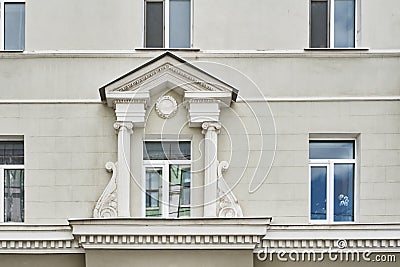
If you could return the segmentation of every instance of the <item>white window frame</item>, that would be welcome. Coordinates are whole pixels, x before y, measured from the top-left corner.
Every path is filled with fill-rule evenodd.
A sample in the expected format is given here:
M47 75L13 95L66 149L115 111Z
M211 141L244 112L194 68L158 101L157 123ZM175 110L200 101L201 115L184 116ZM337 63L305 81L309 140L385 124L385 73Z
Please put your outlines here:
M354 141L354 159L309 159L309 194L308 213L309 223L314 224L352 224L357 221L358 199L358 189L357 191L358 183L357 159L358 155L357 140L356 138L309 138L309 142L316 141ZM334 192L334 164L341 164L339 163L350 164L354 164L353 196L353 221L349 221L337 222L334 221L334 204L333 200ZM326 194L327 201L326 205L327 211L327 216L326 220L311 220L311 167L327 167L327 187Z
M5 50L4 43L5 39L5 19L4 4L7 3L24 3L25 5L25 39L26 37L26 1L24 0L6 0L8 1L4 1L0 2L0 25L0 51L24 51L22 50Z
M334 17L335 13L334 8L334 4L335 0L327 0L328 4L328 23L327 28L328 36L328 43L327 41L328 47L326 48L336 48L334 44L335 43L334 32L335 26ZM355 2L354 27L354 47L342 48L339 49L346 49L357 48L359 47L360 35L360 19L361 1L359 0L354 0ZM310 4L309 11L310 21L309 30L310 36L309 41L309 45L311 48L311 2L314 0L310 0L309 2Z
M142 217L146 217L146 168L154 168L161 167L163 172L162 179L162 199L158 201L160 201L160 208L163 214L159 218L169 218L169 165L190 165L191 172L193 168L192 164L192 160L143 160L142 179ZM164 140L144 140L142 143L144 147L145 142L190 142L190 146L191 158L193 149L191 140L170 140L172 139ZM191 175L190 188L190 217L192 212L193 188L193 175Z
M15 222L9 221L11 222L5 222L4 219L4 176L5 170L13 170L20 169L25 170L24 165L0 165L0 200L0 214L1 212L0 221L2 223L22 223L20 222ZM25 187L24 190L24 195L25 193ZM25 202L25 197L24 200Z
M170 29L169 24L170 19L169 18L169 13L170 0L144 0L143 3L143 32L142 36L143 36L142 42L144 48L147 48L146 41L146 2L164 2L163 9L163 16L164 14L163 21L163 47L159 47L162 49L170 49L169 34ZM194 0L190 0L190 6L191 4L190 11L190 44L189 48L181 48L177 47L172 49L189 49L193 47L193 18ZM158 49L156 48L148 48L151 49Z

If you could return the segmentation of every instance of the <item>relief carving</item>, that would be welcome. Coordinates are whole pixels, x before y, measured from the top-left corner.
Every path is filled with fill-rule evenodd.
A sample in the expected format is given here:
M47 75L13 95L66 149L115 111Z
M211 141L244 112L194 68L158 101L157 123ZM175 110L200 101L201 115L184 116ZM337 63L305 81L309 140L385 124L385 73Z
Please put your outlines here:
M219 204L219 208L218 217L243 217L243 213L237 199L227 184L223 177L223 172L228 169L229 165L228 161L219 162L217 171L218 179L218 190Z
M117 171L118 164L111 162L107 162L105 166L108 171L112 172L112 176L108 184L97 202L93 212L93 218L102 218L117 217L118 214L117 209L118 204L117 201L117 184L116 180L118 169Z

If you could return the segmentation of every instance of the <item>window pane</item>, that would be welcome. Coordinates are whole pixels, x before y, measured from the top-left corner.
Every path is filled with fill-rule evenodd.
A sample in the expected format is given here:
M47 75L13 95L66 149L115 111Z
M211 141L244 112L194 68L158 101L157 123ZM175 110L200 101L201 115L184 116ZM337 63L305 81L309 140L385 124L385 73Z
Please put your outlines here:
M311 48L326 48L328 43L328 1L312 1L311 4Z
M335 0L334 8L335 10L334 21L335 25L334 30L335 41L334 44L336 48L346 48L355 46L355 0Z
M153 48L161 48L164 46L163 41L164 38L163 33L163 27L164 29L163 20L164 20L163 15L163 2L146 2L146 26L145 41L146 47Z
M11 164L15 165L20 164L24 164L24 146L23 141L2 141L4 142L0 142L0 164L3 165Z
M25 46L25 3L5 3L4 6L5 19L4 26L5 35L4 36L4 50L24 50Z
M182 208L185 208L185 214L191 211L189 206L190 204L190 165L170 165L169 174L169 180L170 178L169 185L170 189L169 196L169 217L174 217L174 218L182 216L183 212Z
M327 216L326 210L327 186L327 167L320 167L315 166L311 168L311 209L310 207L311 213L311 220L326 220Z
M190 0L170 0L170 31L169 35L170 41L170 48L186 48L190 47L190 24L191 18L190 16L191 12L191 7Z
M354 159L354 141L310 141L309 146L309 158L312 159Z
M177 141L168 141L158 142L148 141L144 143L143 160L191 160L191 154L190 141L179 142Z
M5 170L4 173L4 222L24 222L24 170Z
M354 221L353 212L353 206L354 184L354 164L335 164L334 167L334 221Z
M146 169L146 178L145 176L146 182L146 217L161 217L161 212L160 203L162 191L161 185L162 173L162 167L151 167Z

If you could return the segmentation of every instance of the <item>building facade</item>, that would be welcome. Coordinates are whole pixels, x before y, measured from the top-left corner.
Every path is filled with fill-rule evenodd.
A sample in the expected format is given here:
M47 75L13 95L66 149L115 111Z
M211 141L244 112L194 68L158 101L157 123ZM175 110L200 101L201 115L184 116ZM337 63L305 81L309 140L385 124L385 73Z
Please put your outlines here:
M396 0L247 0L141 0L93 1L10 0L0 2L0 209L4 215L0 219L0 262L6 266L184 266L311 266L396 265L400 257L400 2Z

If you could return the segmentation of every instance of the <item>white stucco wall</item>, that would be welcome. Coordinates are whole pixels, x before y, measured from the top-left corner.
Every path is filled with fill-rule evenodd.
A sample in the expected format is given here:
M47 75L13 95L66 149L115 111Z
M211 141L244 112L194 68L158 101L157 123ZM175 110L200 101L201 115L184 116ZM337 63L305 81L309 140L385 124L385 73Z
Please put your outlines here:
M260 162L260 173L267 171L271 160L271 151L274 147L273 138L272 117L265 102L249 102L254 114L244 102L234 103L230 109L221 112L221 121L225 127L219 136L220 144L219 160L230 160L231 165L226 174L226 179L231 186L240 180L234 191L242 206L245 216L273 216L273 223L308 223L308 133L360 133L360 168L357 218L358 222L398 222L400 211L398 207L400 184L398 176L400 158L400 109L398 101L306 101L305 97L341 97L398 96L400 91L400 79L397 73L400 68L400 61L397 54L370 54L340 53L336 58L327 53L242 55L230 54L209 54L199 55L197 65L237 87L245 100L258 99L263 95L275 98L302 98L300 102L288 102L284 100L270 102L275 121L278 141L276 157L271 172L263 186L253 194L248 193L249 182L257 165L259 151L265 151ZM50 55L2 55L0 62L1 98L0 111L0 134L5 135L24 135L26 151L26 223L65 223L68 217L91 217L94 205L112 175L105 171L104 164L108 161L116 161L116 137L113 125L115 119L114 110L99 102L98 88L143 63L159 53L138 54L132 55ZM132 166L136 175L140 175L141 143L147 133L157 134L160 119L152 113L153 123L149 123L145 133L142 129L134 129L132 140ZM59 100L86 99L98 101L94 103L56 104L32 104L22 103L35 99ZM139 216L138 204L141 200L140 190L132 185L132 215ZM194 143L202 137L199 129L184 128L184 132L193 136ZM186 109L182 106L173 122L180 124L186 120ZM199 64L203 60L224 64L229 67L213 64ZM202 196L200 192L194 199L194 203L202 202ZM250 158L248 163L242 159L248 154ZM254 123L256 117L261 122L261 126ZM259 145L262 140L266 145L261 149ZM232 71L230 67L237 68L240 72ZM265 136L260 137L260 128ZM239 176L246 167L243 177ZM186 59L193 60L192 54Z
M108 161L116 161L116 136L113 128L114 116L113 111L99 104L30 104L26 105L14 104L0 105L1 122L0 127L0 135L23 135L25 147L25 223L66 223L66 218L91 217L95 203L108 182L110 175L105 171L104 164Z
M396 53L317 52L278 54L261 53L263 54L245 53L240 55L233 53L224 54L218 53L193 53L183 52L178 55L213 74L225 81L240 89L240 97L246 99L268 97L292 97L391 96L400 94L400 77L398 73L400 66L400 56ZM130 71L162 53L158 52L124 54L120 55L116 54L74 54L70 55L58 54L54 55L50 54L40 55L0 54L0 77L4 85L2 92L2 98L7 99L100 99L97 89L120 76Z
M85 1L73 0L69 1L35 0L26 0L26 50L30 51L47 50L125 50L141 46L142 40L142 33L143 1L138 0L134 1L124 0L113 1L103 0L99 1L93 0Z
M26 51L55 50L130 50L143 47L144 16L143 5L143 0L123 0L113 1L103 0L99 1L93 0L84 1L72 0L26 0ZM218 1L206 0L193 0L193 47L203 50L302 50L309 47L309 0L284 0L278 1L270 0L258 1L222 0ZM359 46L374 49L397 49L400 45L400 5L397 0L385 0L385 5L378 0L362 0L361 7L359 11L361 32Z

